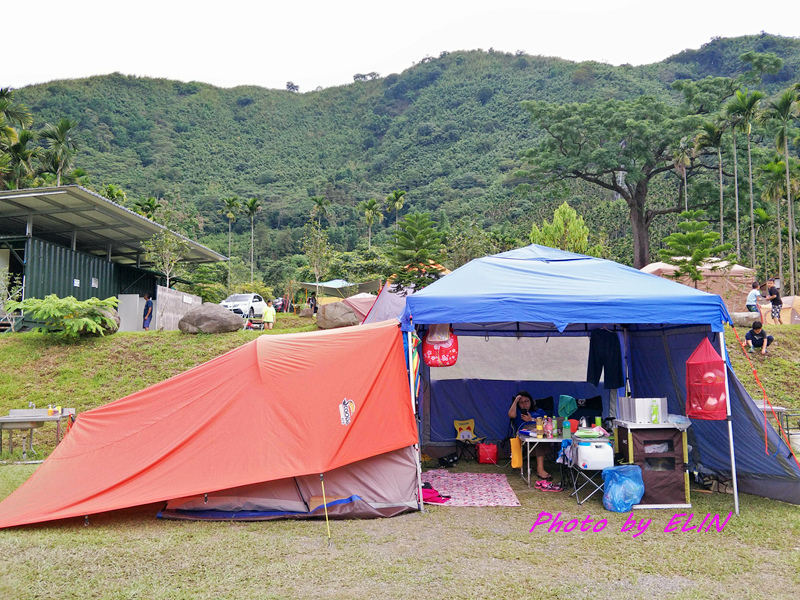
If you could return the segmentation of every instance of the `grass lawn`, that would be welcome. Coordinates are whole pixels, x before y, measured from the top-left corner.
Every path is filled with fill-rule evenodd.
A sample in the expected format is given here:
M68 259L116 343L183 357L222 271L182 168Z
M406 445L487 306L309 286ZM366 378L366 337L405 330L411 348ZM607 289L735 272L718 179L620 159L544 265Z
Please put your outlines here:
M440 506L391 519L331 522L332 544L328 545L324 521L237 523L159 521L154 517L157 505L92 516L88 528L78 519L0 531L0 597L5 599L40 598L176 599L187 598L365 598L589 598L730 599L796 598L800 583L800 508L748 495L741 495L741 516L731 518L722 532L663 532L678 510L635 511L634 518L653 521L639 537L621 531L629 515L606 512L598 499L579 507L564 493L547 493L528 489L521 477L509 467L484 466L471 462L458 465L458 470L505 472L523 507L519 508L451 508ZM607 519L607 526L600 532L549 533L542 525L529 533L540 512L562 513L562 519ZM694 493L692 512L702 518L708 513L725 516L734 508L731 495ZM10 493L36 468L31 464L0 467L0 499Z
M797 598L800 587L800 507L742 494L740 517L732 517L722 532L663 532L678 510L635 511L634 518L653 521L642 535L620 531L629 515L606 512L598 498L579 507L566 494L532 491L512 468L465 463L457 465L456 470L505 472L521 503L521 508L452 508L440 506L391 519L331 522L332 544L328 545L324 521L247 523L216 523L156 520L157 505L92 516L88 528L78 519L0 531L0 600L39 598L167 599L210 598L515 598L728 599ZM173 332L119 334L74 345L54 344L40 334L0 336L0 415L34 401L40 408L52 402L83 411L134 392L194 366L258 337L262 333L242 331L218 336L188 336ZM800 326L768 327L777 342L768 357L751 357L773 402L800 409ZM542 525L530 532L540 513L562 514L562 520L607 519L607 526L600 532L549 533ZM732 495L693 493L691 510L701 520L708 513L724 516L734 509ZM0 500L28 479L38 465L2 464L0 468ZM738 376L757 400L761 395L731 330L725 334ZM280 315L275 334L316 328L310 321ZM35 445L41 457L52 449L53 431L48 425L35 433ZM0 459L9 463L20 457L8 455L6 441Z

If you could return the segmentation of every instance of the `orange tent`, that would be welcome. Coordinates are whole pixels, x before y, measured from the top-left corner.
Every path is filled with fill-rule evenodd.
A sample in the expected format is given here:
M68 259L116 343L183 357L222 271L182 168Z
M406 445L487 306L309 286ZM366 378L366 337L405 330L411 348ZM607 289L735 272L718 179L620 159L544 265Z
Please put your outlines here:
M376 492L375 505L396 504L405 510L416 508L417 472L416 455L409 448L417 442L417 428L411 402L401 334L396 320L367 326L299 334L264 336L173 378L119 400L79 415L69 434L25 484L0 504L0 528L79 516L192 496L205 498L223 490L286 480L293 483L306 476L303 495L296 498L306 513L313 513L310 495L319 494L319 474L326 474L326 493L340 497L354 494L369 503L370 486L353 484L369 470L364 467L382 456L396 467L389 483L386 474L376 474L390 491ZM340 489L329 489L327 474L348 471ZM229 501L225 509L270 507Z

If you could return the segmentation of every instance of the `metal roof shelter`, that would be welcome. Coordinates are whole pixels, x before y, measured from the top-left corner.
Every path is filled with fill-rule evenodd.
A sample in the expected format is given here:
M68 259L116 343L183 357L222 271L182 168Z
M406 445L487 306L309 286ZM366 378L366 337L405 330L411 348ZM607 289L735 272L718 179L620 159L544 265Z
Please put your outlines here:
M35 237L88 254L103 258L118 264L143 268L152 267L145 259L142 243L166 228L85 188L73 185L56 187L0 191L0 238ZM189 243L190 251L183 261L193 263L225 261L227 258L198 243L177 234Z

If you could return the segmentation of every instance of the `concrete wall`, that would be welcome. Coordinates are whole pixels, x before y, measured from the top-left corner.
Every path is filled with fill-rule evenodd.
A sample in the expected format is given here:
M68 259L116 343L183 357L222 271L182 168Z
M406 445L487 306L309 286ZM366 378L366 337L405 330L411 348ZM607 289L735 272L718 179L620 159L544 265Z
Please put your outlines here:
M155 321L154 325L151 325L151 330L163 330L167 331L178 330L178 323L183 316L192 309L202 305L202 300L200 297L157 285L156 298L158 302L157 307L154 302ZM142 301L142 311L140 311L140 317L143 310L144 304Z

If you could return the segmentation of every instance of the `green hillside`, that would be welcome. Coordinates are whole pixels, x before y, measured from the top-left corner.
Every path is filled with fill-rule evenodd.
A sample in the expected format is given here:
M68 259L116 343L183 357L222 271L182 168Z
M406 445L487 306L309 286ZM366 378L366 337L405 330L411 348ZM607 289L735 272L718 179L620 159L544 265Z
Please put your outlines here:
M521 166L520 153L534 145L541 135L520 105L526 99L562 103L609 99L628 100L651 94L677 106L683 97L670 87L675 80L740 75L749 67L738 58L747 50L776 53L785 63L780 73L764 76L761 90L774 94L800 78L800 39L763 35L713 40L698 50L687 50L655 64L632 67L490 51L458 51L427 58L402 73L326 89L296 93L252 87L225 89L194 82L185 83L117 74L41 84L17 90L17 99L30 108L35 128L65 117L79 122L77 164L88 172L95 190L114 183L126 190L130 199L151 196L176 199L203 229L191 232L214 249L227 253L227 224L219 209L221 197L261 198L266 208L258 216L257 265L269 283L277 284L278 275L268 273L274 261L300 252L298 241L311 208L310 196L323 196L332 201L331 239L339 250L354 250L365 236L366 227L359 219L357 203L370 198L381 200L394 188L408 191L405 211L428 211L443 226L465 216L475 219L485 228L525 241L532 223L551 217L554 208L567 198L608 240L608 256L630 263L628 207L596 188L577 185L562 189L532 190L513 174ZM233 256L249 256L249 220L241 217L233 226L237 236ZM670 230L675 218L661 217L653 222L651 241L657 245ZM672 202L676 183L666 180L653 190L654 202ZM385 243L394 215L373 228L377 245Z

